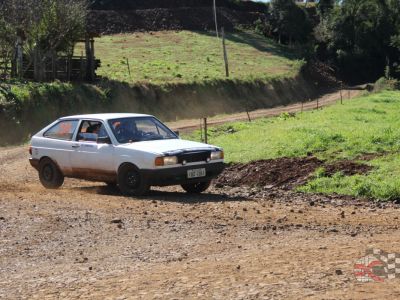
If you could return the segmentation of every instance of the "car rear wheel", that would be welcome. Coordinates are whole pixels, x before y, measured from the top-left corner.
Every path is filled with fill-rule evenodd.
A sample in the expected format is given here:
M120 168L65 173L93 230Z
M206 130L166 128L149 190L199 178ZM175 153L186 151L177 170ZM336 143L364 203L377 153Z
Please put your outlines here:
M62 186L62 185L64 181L64 177L62 173L57 166L52 160L48 158L45 158L40 161L39 168L39 177L42 184L45 188L52 189L56 189Z
M117 188L117 183L115 182L106 182L104 183L108 186L106 187L113 188Z
M144 195L149 191L150 187L146 181L137 169L132 165L125 165L120 168L118 175L118 186L121 191L124 195L133 196L140 196Z
M195 194L199 194L207 190L209 187L211 183L211 181L207 181L205 182L201 182L186 184L181 185L184 190L189 193Z

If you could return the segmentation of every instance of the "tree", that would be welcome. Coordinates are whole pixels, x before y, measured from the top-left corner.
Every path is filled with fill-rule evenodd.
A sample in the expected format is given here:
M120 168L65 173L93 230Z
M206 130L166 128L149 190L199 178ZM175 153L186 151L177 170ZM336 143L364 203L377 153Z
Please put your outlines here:
M333 7L334 7L335 1L336 0L319 0L318 4L317 5L318 14L322 17L323 17L328 14Z
M315 34L318 44L318 49L326 47L327 51L326 55L335 63L342 72L349 77L358 78L362 80L370 80L382 75L388 67L391 74L391 67L399 58L399 49L396 49L396 35L399 31L399 0L343 0L332 8L321 19L320 23L315 30Z
M271 0L270 13L271 24L273 28L273 31L277 33L279 42L282 43L282 37L287 38L290 46L294 40L303 44L309 37L312 30L311 23L305 10L300 7L292 0Z
M28 60L28 65L35 64L35 79L39 81L44 79L43 64L45 60L55 53L62 53L68 55L72 55L72 49L77 40L84 36L86 29L86 24L87 4L85 0L0 0L0 24L4 24L6 29L0 30L0 44L6 45L2 47L12 50L14 56L18 55L18 45L22 43L23 51Z

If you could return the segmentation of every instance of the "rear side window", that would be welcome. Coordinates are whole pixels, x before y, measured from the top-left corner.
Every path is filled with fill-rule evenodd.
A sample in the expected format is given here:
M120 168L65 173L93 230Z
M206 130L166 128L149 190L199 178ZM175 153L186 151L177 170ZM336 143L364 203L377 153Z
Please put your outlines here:
M61 121L55 125L45 132L43 136L49 138L64 140L72 140L73 135L78 124L78 120L67 120L65 121Z

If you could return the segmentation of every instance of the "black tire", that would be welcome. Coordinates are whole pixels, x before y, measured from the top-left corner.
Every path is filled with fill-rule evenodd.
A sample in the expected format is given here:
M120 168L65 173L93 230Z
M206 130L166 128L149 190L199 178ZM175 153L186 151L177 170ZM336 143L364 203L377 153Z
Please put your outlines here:
M199 182L187 184L182 184L181 187L187 192L193 194L199 194L207 190L209 187L211 183L211 181L208 181L204 182Z
M121 166L118 175L118 186L120 190L124 195L131 196L143 196L149 191L150 187L139 171L135 166L128 164Z
M39 168L39 175L40 181L45 188L50 189L56 189L62 186L64 182L64 177L62 173L57 166L52 160L48 158L45 158L40 161Z
M105 184L106 184L108 188L113 189L117 189L118 186L116 182L105 182Z

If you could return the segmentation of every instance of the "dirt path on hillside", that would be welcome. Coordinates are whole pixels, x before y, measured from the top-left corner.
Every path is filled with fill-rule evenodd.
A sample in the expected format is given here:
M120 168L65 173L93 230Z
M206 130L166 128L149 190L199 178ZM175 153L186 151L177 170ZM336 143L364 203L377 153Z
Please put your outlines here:
M344 102L358 96L365 91L365 85L361 86L357 86L329 93L326 94L312 101L301 103L297 103L286 106L282 106L266 109L262 109L251 111L250 110L249 115L252 120L259 118L266 117L278 116L283 113L293 113L316 109L317 107L323 107L337 103L342 98ZM237 121L248 121L248 116L246 112L238 113L208 118L208 123L210 126L214 126ZM183 120L167 123L173 130L177 130L181 132L189 132L200 128L200 119L193 119L191 120Z
M400 253L400 231L399 208L393 204L384 206L348 199L286 193L264 196L250 192L246 197L241 187L212 188L209 193L199 196L189 196L177 188L156 189L147 198L127 198L101 184L68 179L59 191L46 190L39 184L36 172L28 164L26 147L0 148L0 299L53 299L58 298L78 299L282 299L395 299L400 297L399 278L379 283L361 283L354 278L353 270L356 260L363 256L369 246L392 252Z

